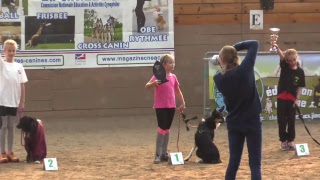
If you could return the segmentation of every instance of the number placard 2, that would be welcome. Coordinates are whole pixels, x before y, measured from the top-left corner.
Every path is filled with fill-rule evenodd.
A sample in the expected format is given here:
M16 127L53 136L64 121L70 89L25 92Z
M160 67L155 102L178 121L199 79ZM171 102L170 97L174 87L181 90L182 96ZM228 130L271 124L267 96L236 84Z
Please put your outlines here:
M170 153L170 156L172 165L180 165L184 164L184 160L181 152L172 152L174 153Z
M44 161L44 170L58 170L58 168L57 159L55 158L44 158L43 163Z
M308 145L307 143L302 143L304 144L298 144L294 145L296 146L296 152L297 156L305 156L310 155Z

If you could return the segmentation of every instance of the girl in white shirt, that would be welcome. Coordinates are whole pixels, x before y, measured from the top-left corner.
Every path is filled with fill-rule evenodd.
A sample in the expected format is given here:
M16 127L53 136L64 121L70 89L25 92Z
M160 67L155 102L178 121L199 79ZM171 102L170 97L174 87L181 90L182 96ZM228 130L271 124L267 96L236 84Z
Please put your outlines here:
M13 40L9 39L4 42L4 47L5 61L0 57L0 128L0 148L1 152L0 159L0 163L13 162L19 162L19 158L15 156L12 150L13 144L14 126L14 122L17 117L17 113L23 112L25 100L25 84L28 80L22 64L14 62L14 58L16 53L17 47L17 43ZM6 131L8 131L8 136L7 138L8 148L6 153L5 149Z

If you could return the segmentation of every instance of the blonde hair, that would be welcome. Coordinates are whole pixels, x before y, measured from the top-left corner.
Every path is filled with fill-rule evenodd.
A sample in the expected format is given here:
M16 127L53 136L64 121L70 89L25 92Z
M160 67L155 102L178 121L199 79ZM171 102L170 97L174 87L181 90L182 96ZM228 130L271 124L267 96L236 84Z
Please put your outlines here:
M222 74L224 74L228 71L235 68L235 67L239 66L240 59L237 53L237 50L232 46L224 46L220 51L219 55L220 55L221 59L222 58L224 63L224 67L222 69Z
M298 52L294 49L288 49L284 52L284 56L286 60L288 56L293 55L297 55L298 57Z
M296 55L297 57L296 62L297 60L297 64L300 68L300 60L297 58L299 58L297 50L293 49L287 49L284 53L284 60L287 61L287 58L292 55Z
M170 54L167 54L163 55L160 59L160 63L164 64L168 62L169 58L170 59L174 60L174 56Z
M13 45L15 48L16 50L18 47L18 46L16 42L17 41L11 40L13 39L9 39L5 41L4 44L4 50L5 50L7 45Z

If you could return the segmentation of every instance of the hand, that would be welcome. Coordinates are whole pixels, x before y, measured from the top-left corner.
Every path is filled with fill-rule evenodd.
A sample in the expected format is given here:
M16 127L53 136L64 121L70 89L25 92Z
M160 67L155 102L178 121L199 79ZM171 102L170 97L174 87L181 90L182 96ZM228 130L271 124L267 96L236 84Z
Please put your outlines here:
M294 102L293 107L298 107L298 104L299 100L297 98Z
M219 59L219 55L215 55L211 58L210 63L211 61L214 66L220 65Z
M18 107L18 111L19 113L23 113L24 109L24 102L20 102Z
M156 80L154 81L153 82L154 87L155 86L159 86L161 82L161 80Z
M181 104L183 105L180 105L178 109L181 114L186 107L185 104Z
M277 44L276 44L273 44L272 47L275 47L278 51L279 47Z

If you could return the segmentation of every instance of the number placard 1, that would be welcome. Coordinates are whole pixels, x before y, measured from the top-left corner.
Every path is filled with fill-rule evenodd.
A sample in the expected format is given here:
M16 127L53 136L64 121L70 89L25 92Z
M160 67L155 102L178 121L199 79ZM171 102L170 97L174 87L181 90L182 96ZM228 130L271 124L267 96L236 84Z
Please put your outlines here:
M170 156L172 165L179 165L184 164L184 160L181 152L172 152L174 153L170 153Z
M296 146L296 152L297 156L305 156L310 155L308 145L307 143L302 143L304 144L298 144L294 145Z
M44 170L58 170L58 168L57 159L55 158L44 158L43 163L44 161Z

